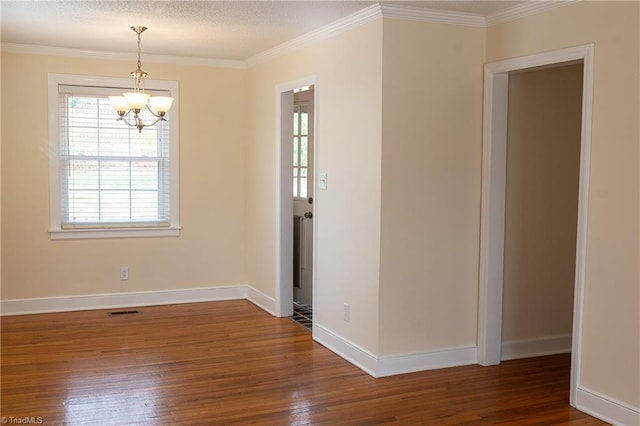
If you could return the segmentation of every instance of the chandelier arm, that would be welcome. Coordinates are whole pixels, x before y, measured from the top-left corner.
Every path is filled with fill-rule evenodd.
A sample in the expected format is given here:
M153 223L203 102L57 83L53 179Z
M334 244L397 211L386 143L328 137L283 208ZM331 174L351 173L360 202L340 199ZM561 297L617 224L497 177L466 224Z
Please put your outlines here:
M121 121L125 123L127 125L131 127L135 127L138 128L140 133L142 128L146 127L146 126L139 117L137 113L132 109L124 113L117 118L117 121ZM131 111L134 111L133 120L133 122L127 119L127 117Z
M131 112L132 110L130 109L125 112L118 112L119 117L121 117L118 119L123 119L123 118L128 116Z
M137 126L135 124L130 122L126 117L126 115L128 115L128 111L127 114L118 117L117 120L117 121L121 121L125 123L125 124L129 126L133 127Z
M152 126L156 124L161 121L167 121L163 113L157 114L148 108L147 108L156 118L156 120L149 124L144 124L143 122L135 111L135 110L131 109L121 115L120 114L116 121L121 121L131 127L137 127L141 133L142 128ZM133 111L135 116L133 116L134 122L132 122L126 117Z
M154 122L150 124L146 124L144 125L145 127L149 126L153 126L157 124L157 123L161 121L165 121L167 120L163 117L158 117Z
M165 113L163 112L157 113L148 105L147 104L146 108L151 114L157 118L159 119L155 121L154 124L158 122L159 121L166 121L165 117L164 119Z

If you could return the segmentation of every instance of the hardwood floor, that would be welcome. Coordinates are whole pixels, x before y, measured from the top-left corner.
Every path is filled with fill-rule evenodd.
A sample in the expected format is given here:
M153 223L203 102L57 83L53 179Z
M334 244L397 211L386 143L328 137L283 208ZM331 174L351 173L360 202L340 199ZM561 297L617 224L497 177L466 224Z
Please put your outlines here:
M139 314L109 316L107 310L6 317L1 318L1 414L9 420L29 417L42 418L43 424L94 425L243 424L320 424L335 425L358 424L549 424L594 425L603 423L570 407L568 401L570 358L566 355L505 362L495 367L467 366L374 379L312 340L309 331L287 318L273 318L246 300L139 308Z

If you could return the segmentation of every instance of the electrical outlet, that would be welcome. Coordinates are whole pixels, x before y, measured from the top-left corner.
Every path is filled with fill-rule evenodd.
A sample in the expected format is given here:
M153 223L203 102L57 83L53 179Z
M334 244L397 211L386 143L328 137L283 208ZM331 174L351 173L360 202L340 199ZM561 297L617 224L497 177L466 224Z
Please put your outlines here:
M344 303L343 306L343 318L345 322L350 322L350 305L346 303Z
M128 266L121 266L120 271L120 280L123 281L129 280L129 270Z

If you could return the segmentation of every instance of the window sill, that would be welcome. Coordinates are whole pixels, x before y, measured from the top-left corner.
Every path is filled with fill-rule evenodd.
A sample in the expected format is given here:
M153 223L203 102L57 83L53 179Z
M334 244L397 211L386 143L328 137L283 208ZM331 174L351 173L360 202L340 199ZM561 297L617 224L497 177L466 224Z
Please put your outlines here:
M111 228L71 229L50 229L49 231L51 240L91 239L118 238L138 238L161 237L178 237L182 228L179 226L172 226L168 227L146 228Z

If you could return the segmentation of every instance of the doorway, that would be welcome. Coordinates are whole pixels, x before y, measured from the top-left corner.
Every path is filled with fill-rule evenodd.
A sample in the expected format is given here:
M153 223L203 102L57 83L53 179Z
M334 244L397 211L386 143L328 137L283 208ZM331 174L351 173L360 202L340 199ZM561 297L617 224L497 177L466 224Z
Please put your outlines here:
M276 257L276 315L282 317L292 317L294 313L294 299L309 306L306 315L312 319L315 279L314 267L315 263L315 245L313 237L316 231L316 221L315 214L317 202L314 196L314 184L313 172L316 168L317 137L316 76L312 75L297 80L281 84L276 87Z
M293 107L293 145L292 150L293 190L292 194L293 200L293 312L292 319L311 330L313 321L313 226L313 209L314 175L313 161L314 155L314 86L304 86L294 90Z
M507 168L507 120L510 74L538 67L553 67L559 64L582 63L583 68L580 141L579 178L577 204L577 220L575 244L575 261L572 323L570 404L575 407L579 378L581 350L584 279L586 256L587 202L590 160L592 95L593 89L593 45L586 45L486 64L485 69L483 140L483 151L480 252L478 335L478 363L482 365L494 365L500 363L502 346L503 285L504 273L506 184Z
M501 360L507 360L571 352L571 342L574 284L576 228L579 171L583 62L570 62L546 67L509 72L508 100L506 176Z

